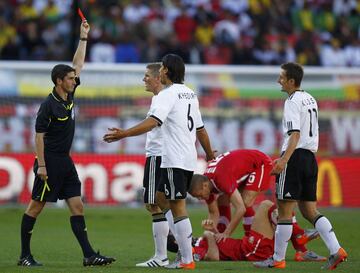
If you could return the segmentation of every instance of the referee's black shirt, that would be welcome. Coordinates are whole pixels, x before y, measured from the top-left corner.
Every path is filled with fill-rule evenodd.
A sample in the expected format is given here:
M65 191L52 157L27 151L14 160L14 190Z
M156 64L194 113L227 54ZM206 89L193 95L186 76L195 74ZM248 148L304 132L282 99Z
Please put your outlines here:
M42 103L38 111L36 120L35 129L37 133L44 133L44 153L52 153L62 155L69 154L74 136L75 128L74 96L75 92L69 93L66 102L56 93L55 88ZM79 84L80 86L80 80L77 76L75 90Z

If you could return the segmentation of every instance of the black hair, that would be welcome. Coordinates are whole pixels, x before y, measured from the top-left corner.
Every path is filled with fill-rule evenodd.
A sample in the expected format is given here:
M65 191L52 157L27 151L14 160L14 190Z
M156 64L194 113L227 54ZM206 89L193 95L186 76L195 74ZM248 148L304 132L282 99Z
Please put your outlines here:
M162 66L168 69L167 76L172 83L181 83L181 85L184 81L185 69L184 60L179 56L175 54L166 54L162 59Z
M294 79L295 85L297 87L298 87L302 84L301 83L304 73L302 66L300 64L292 62L287 62L289 63L282 64L281 67L285 72L287 80Z
M57 82L57 80L58 78L62 80L63 80L66 75L70 72L75 72L75 69L72 67L68 65L60 64L54 66L51 72L51 78L53 82L56 86Z

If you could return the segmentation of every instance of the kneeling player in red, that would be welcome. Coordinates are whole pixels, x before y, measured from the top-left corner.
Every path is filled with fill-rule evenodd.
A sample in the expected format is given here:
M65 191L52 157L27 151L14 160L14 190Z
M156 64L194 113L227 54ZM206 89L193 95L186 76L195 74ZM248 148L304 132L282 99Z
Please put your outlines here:
M249 235L250 230L255 213L253 207L253 205L258 195L262 192L269 189L271 178L272 161L270 157L263 153L257 150L234 150L220 155L215 159L210 161L204 175L194 175L188 192L194 197L206 201L209 213L208 219L211 220L216 228L215 236L217 241L230 237L242 218L245 235ZM297 224L295 216L293 214L293 232L291 240L296 251L295 257L295 261L322 261L326 260L312 251L307 250L305 243L313 239L318 238L319 234L316 230L304 230ZM231 212L230 203L235 211L231 216Z
M277 207L269 200L266 200L261 203L256 212L250 232L241 239L228 238L217 242L215 238L215 234L214 232L216 229L212 220L204 220L202 224L203 228L206 230L203 237L199 238L194 247L194 257L196 260L217 261L221 260L222 261L254 261L263 260L273 254L274 246L274 229L275 225L271 221L271 215Z

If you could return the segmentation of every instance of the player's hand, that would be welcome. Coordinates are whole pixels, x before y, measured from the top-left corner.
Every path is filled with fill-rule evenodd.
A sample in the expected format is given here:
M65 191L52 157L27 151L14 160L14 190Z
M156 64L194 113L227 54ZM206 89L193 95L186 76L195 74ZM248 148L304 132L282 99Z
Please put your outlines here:
M205 219L204 221L203 219L201 225L204 230L210 231L214 231L215 229L214 223L213 220L209 219Z
M225 231L222 233L217 233L214 235L216 242L219 242L224 241L231 236Z
M208 162L214 159L215 159L215 155L218 151L217 150L213 150L213 151L210 152L212 153L206 154L206 161Z
M41 180L45 181L48 177L47 175L47 171L45 166L41 167L38 167L37 174Z
M80 37L85 38L86 38L90 30L90 26L87 21L88 20L83 20L85 21L82 21L80 28Z
M104 135L103 138L104 141L108 143L114 142L122 139L126 137L125 131L124 129L116 128L108 128L108 129L110 132L109 133Z
M272 170L270 174L273 175L277 175L281 173L284 169L287 163L287 161L283 158L279 158L274 161L274 165Z

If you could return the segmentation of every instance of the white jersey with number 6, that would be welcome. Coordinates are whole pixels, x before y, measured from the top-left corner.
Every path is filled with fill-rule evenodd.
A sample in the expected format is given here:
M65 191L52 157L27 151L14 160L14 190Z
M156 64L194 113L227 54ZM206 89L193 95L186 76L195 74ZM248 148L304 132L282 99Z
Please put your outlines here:
M162 127L162 135L163 139L162 152L162 159L161 168L178 168L190 171L194 171L196 167L197 155L195 144L196 138L196 130L200 129L204 127L199 108L199 104L197 96L192 90L183 84L174 84L161 91L157 96L157 98L153 106L151 117L156 119Z
M298 90L293 93L285 102L284 107L283 124L284 142L282 147L282 151L286 150L291 132L297 131L300 132L300 138L296 148L300 148L309 150L315 153L318 149L319 136L318 115L318 108L316 100L308 93L302 90Z

